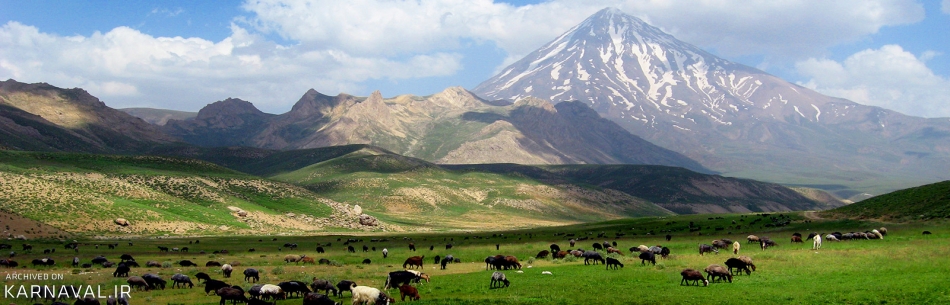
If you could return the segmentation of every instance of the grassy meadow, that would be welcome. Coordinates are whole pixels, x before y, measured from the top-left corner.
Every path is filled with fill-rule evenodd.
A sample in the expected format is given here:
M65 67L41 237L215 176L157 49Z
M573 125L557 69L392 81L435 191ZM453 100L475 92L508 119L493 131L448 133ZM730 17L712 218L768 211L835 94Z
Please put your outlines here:
M696 215L626 219L607 222L514 231L422 234L287 236L235 237L145 238L130 240L81 240L79 253L63 249L63 242L32 240L33 253L20 253L14 259L22 265L16 269L0 268L0 276L16 273L64 274L64 281L4 281L4 285L36 284L51 285L122 285L125 278L112 278L113 268L71 268L67 262L78 255L84 263L101 254L118 263L120 254L132 254L141 265L150 260L172 263L188 258L203 267L132 268L130 275L154 273L167 280L178 272L193 276L200 271L222 280L219 268L202 266L208 261L239 263L228 283L249 288L241 272L248 266L262 270L261 283L300 280L309 283L314 276L332 281L355 280L358 284L382 288L387 272L401 270L403 260L412 255L425 255L424 271L432 276L432 282L416 284L422 298L419 304L568 304L579 303L624 304L652 303L667 304L695 304L713 301L718 304L950 304L946 270L950 270L950 232L944 219L912 224L880 223L856 220L810 220L801 213L787 213L787 226L774 227L771 219L756 214ZM709 287L681 286L679 272L685 268L703 269L710 264L721 264L733 254L727 250L699 256L696 245L718 238L728 238L742 242L740 254L752 257L758 269L750 275L735 276L732 283L710 283ZM585 266L582 259L553 260L532 258L554 242L568 250L567 234L591 237L575 246L591 250L593 242L615 241L627 256L618 257L626 266L620 270L606 270L604 265ZM201 284L192 289L171 289L133 293L131 304L218 304L218 296L205 296ZM826 241L820 251L811 250L811 244L789 244L791 233L864 231L883 226L890 230L884 240ZM506 289L489 289L491 271L485 270L484 257L497 254L516 255L526 267L520 272L504 270L512 285ZM672 251L670 258L645 266L626 249L642 244L668 246ZM283 255L294 254L331 259L333 265L304 265L283 263ZM780 246L764 250L744 240L748 234L772 237ZM433 262L433 256L451 254L463 261L441 270ZM30 259L48 256L58 262L55 267L31 267ZM159 252L157 246L190 247L190 252ZM346 253L344 242L348 239L363 239L352 244L357 253ZM34 304L26 299L4 299L4 304ZM323 255L315 252L317 244L331 244ZM301 298L292 298L276 304L301 304ZM296 251L282 247L283 243L298 243ZM333 297L347 305L351 300L348 291L343 298ZM379 253L383 247L391 251L387 260ZM661 236L672 230L673 239L668 242ZM226 248L231 254L217 255L210 253ZM361 252L361 246L375 247L377 251ZM414 242L418 251L408 251L408 242ZM52 247L57 251L47 256L41 252ZM399 301L397 288L387 292ZM106 243L118 243L116 250L105 247ZM20 252L20 242L7 242ZM373 261L369 265L360 264L366 257ZM933 235L920 235L923 230L932 231ZM451 250L444 249L447 243L454 244ZM701 230L689 233L689 226Z

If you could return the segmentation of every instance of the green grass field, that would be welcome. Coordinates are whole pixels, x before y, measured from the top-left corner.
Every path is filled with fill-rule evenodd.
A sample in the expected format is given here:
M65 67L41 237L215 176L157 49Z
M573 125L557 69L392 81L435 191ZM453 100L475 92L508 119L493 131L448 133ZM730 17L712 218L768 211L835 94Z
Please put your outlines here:
M809 220L800 213L787 213L790 225L781 227L767 226L772 220L758 215L696 215L627 219L606 222L503 232L417 234L292 236L171 238L146 238L130 240L82 240L79 253L63 249L63 242L32 240L33 253L20 253L15 258L22 266L15 269L0 268L0 276L16 273L64 274L62 281L25 281L5 280L4 285L39 284L46 285L79 284L111 287L125 282L111 276L113 268L72 268L66 263L77 255L86 263L99 253L117 262L122 253L132 254L141 263L148 261L173 262L188 258L202 266L212 260L224 263L241 262L227 283L250 288L240 273L250 266L263 271L262 284L298 279L309 283L313 277L339 281L347 278L363 285L382 288L387 272L401 270L402 263L408 256L425 255L424 272L431 275L433 281L416 285L423 299L418 304L642 304L693 304L710 302L725 304L945 304L950 302L946 271L950 269L950 231L945 220L932 220L924 223L886 224L857 220ZM728 238L742 242L740 254L752 257L757 267L751 276L735 276L733 283L711 283L709 287L681 286L679 272L685 268L703 269L710 264L721 264L733 254L729 251L699 256L697 246L717 238ZM614 241L627 255L619 258L626 266L620 270L606 270L603 265L585 266L582 260L534 259L535 254L555 243L568 250L567 236L560 233L591 237L575 246L590 250L593 242ZM218 296L204 296L201 284L192 289L170 289L133 293L132 304L218 304ZM825 241L822 250L811 250L811 244L789 244L790 233L863 231L886 226L890 232L883 240ZM491 271L485 270L484 258L495 254L516 255L525 266L522 274L512 270L504 271L512 283L508 289L488 289ZM639 245L661 244L672 249L671 258L644 267L626 248ZM175 265L169 268L133 268L130 275L154 273L167 280L172 274L180 272L191 276L198 272L206 272L216 279L224 277L218 268L194 267L183 268ZM288 254L304 254L316 258L327 258L340 266L286 264L282 258ZM780 246L765 250L744 241L748 234L772 237ZM40 253L47 248L55 248L57 252L47 255L57 261L57 267L30 267L30 259L47 256ZM432 262L433 256L451 254L463 261L441 270ZM189 253L159 253L157 246L190 247ZM346 253L344 243L349 238L364 240L354 243L357 253ZM4 304L33 304L28 299L4 299ZM330 244L325 254L315 253L317 243ZM295 251L281 247L288 241L300 245ZM292 298L276 304L301 304L301 298ZM333 298L350 305L350 294ZM673 239L668 242L663 239L666 230L672 230ZM388 247L391 256L384 260L379 252ZM408 242L414 242L419 251L408 252ZM225 249L231 252L227 255L215 255L210 252ZM362 245L375 247L377 251L361 252ZM116 250L106 249L106 243L120 243ZM21 242L9 242L18 253ZM365 258L372 259L371 265L359 264ZM387 291L398 300L398 289ZM698 232L689 233L689 227L700 228ZM933 235L920 235L923 230L932 231ZM444 249L447 242L455 246L450 250ZM553 275L542 275L541 271L550 271Z

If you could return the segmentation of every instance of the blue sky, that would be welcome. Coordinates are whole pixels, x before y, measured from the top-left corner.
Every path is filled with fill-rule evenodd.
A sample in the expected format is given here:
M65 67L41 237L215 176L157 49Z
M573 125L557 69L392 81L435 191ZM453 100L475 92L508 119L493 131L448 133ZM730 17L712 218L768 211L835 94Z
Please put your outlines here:
M113 107L149 107L196 111L207 104L230 97L246 99L268 113L285 113L308 88L332 95L342 92L363 96L379 89L385 97L403 94L430 95L451 86L472 87L604 7L616 7L684 40L725 58L754 67L830 95L926 117L950 117L950 0L934 1L658 1L636 0L551 1L384 1L260 0L232 1L0 1L0 79L12 78L24 82L46 82L60 87L82 87Z

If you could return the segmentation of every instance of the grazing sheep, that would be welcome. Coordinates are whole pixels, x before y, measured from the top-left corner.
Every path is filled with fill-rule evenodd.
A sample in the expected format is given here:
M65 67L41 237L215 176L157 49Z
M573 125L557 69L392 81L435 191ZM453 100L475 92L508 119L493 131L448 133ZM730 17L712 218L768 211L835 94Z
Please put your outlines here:
M734 241L732 246L734 254L735 255L737 255L739 252L741 245L738 241Z
M249 279L254 279L254 282L258 282L260 280L259 271L253 268L248 268L243 271L244 276L245 274L245 279L243 279L247 282L250 282Z
M306 283L298 281L287 281L285 282L281 282L277 284L282 290L285 293L289 296L293 296L295 295L299 297L308 292L311 292Z
M409 296L411 302L412 301L416 301L421 299L416 288L409 285L401 285L403 286L399 286L400 295L401 297L401 301L405 301L406 296Z
M346 280L341 280L336 286L339 290L338 294L341 298L343 296L342 292L347 291L351 291L351 295L352 293L351 288L352 286L356 286L356 284L354 281Z
M838 241L838 239L835 235L831 234L829 234L825 236L825 239L829 241Z
M233 267L229 264L223 264L221 267L222 272L225 278L230 278L233 270Z
M592 247L596 250L603 250L603 246L599 243L593 243Z
M149 289L149 285L142 277L136 276L132 276L127 279L127 283L129 284L131 288L139 287L143 290L148 291Z
M700 244L699 247L699 254L704 255L704 253L713 252L715 252L717 255L718 253L718 249L712 246L705 244Z
M514 256L505 256L505 269L509 269L509 268L513 269L518 268L516 269L520 269L522 268L522 264L520 264L519 260Z
M121 262L130 261L134 261L134 259L132 255L128 254L122 254L120 257Z
M792 236L791 238L791 242L794 243L803 243L801 236Z
M109 261L103 256L98 256L92 259L92 264L97 264L101 265Z
M242 302L247 303L248 299L245 296L243 290L238 289L230 287L223 287L216 290L215 292L221 299L219 304L224 305L227 300L231 300L233 304L234 303L239 301Z
M754 243L752 242L758 243L760 242L760 238L754 235L750 235L747 237L748 243Z
M197 267L198 265L189 260L181 260L183 261L179 261L178 264L183 267L188 267L190 266Z
M406 259L403 265L404 270L405 269L412 268L423 268L423 262L424 256L414 256Z
M728 244L725 242L721 240L713 240L711 243L713 244L711 245L717 249L724 249L728 248Z
M552 253L547 250L541 250L536 256L536 258L545 258L550 254Z
M311 257L302 257L300 260L301 263L304 264L315 264L315 262L313 258Z
M885 236L887 235L887 228L885 227L880 227L882 228L878 229L881 234Z
M751 271L746 263L740 259L736 258L729 258L725 263L731 275L733 273L733 269L735 269L735 274L741 274L742 271L745 271L747 275L751 275Z
M764 250L770 247L778 246L778 244L772 240L770 239L762 239L761 242L761 248Z
M162 267L162 264L157 261L149 261L146 263L146 267Z
M644 252L640 253L639 257L641 260L641 264L644 265L646 261L650 261L653 265L656 265L655 256L656 255L652 252L648 251L649 252Z
M229 287L231 286L226 283L218 280L210 279L212 280L206 280L205 282L206 288L205 286L205 291L206 295L210 292L215 292L219 289L225 287Z
M116 269L113 274L113 277L129 277L128 272L129 274L130 269L129 267L123 264L119 264L119 265Z
M339 294L339 290L333 285L329 281L321 279L314 277L313 281L310 285L310 288L315 292L320 291L318 290L323 290L325 294L329 295L334 295L334 296ZM332 294L331 293L332 290Z
M817 250L821 248L822 242L821 236L819 235L815 235L813 238L813 250Z
M922 235L930 235L933 234L929 231L924 231L923 230Z
M303 305L336 305L337 303L330 299L327 295L321 294L315 292L311 292L304 295L303 301Z
M380 298L381 291L375 288L366 286L358 286L354 285L350 288L352 295L352 305L363 304L376 304L378 299Z
M165 280L161 279L158 275L147 273L142 276L142 277L149 285L151 290L152 289L159 289L164 290L167 283Z
M388 257L388 252L389 252L387 248L383 248L385 249L382 249L382 252L384 259Z
M689 281L693 281L698 287L698 281L703 281L703 286L708 286L709 281L698 271L694 269L688 268L681 271L682 280L681 281L681 285L685 284L689 287Z
M409 243L409 250L412 251L416 251L416 247L415 247L414 243Z
M587 251L583 253L583 254L585 265L589 265L589 261L593 260L595 266L597 262L599 262L605 265L605 261L599 252L593 251Z
M611 253L616 253L622 256L625 256L622 251L617 249L613 247L609 247L606 249L608 254Z
M172 282L173 280L173 286L171 287L175 288L180 284L183 289L186 283L187 284L189 285L189 288L193 288L194 285L191 280L188 276L180 273L177 273L171 277Z
M208 274L201 272L199 272L195 274L196 279L199 280L203 280L205 281L210 280L210 276Z
M666 241L670 241L672 237L672 235L668 234L665 236Z
M721 266L717 264L711 264L704 269L707 274L707 279L717 279L720 281L727 279L731 284L733 278L731 273Z
M385 282L384 289L389 289L397 287L401 285L408 285L411 281L415 280L417 282L421 279L425 279L428 283L430 278L426 274L419 272L419 273L411 271L395 271L389 273Z
M510 285L510 281L506 278L505 274L501 272L496 271L492 274L491 278L490 289L492 288L496 288L496 284L496 282L498 287L497 288L501 288L502 283L504 286L502 287L509 287Z
M612 266L614 270L618 270L618 265L620 269L621 268L625 267L624 266L620 261L611 257L607 257L606 260L606 268L607 270L611 269Z
M638 246L637 247L637 251L642 253L643 252L651 251L648 249L650 248L645 245L640 245Z
M290 254L291 255L285 255L284 259L285 263L289 263L291 262L295 263L295 264L299 262L303 256Z
M747 266L751 268L752 271L756 271L756 267L751 258L747 256L739 256L738 259L742 260Z
M671 252L669 248L667 247L663 247L660 253L662 258L667 258Z
M328 259L326 258L322 258L318 260L318 264L323 265L328 265L332 262Z
M286 299L286 295L282 288L276 285L268 284L264 284L260 289L260 295L262 299L272 299L277 300L282 299Z
M99 300L91 296L87 296L82 299L78 299L72 304L77 305L99 305L101 304Z
M884 238L882 233L876 229L874 229L870 232L873 233L877 238L878 239L882 239Z
M325 249L321 246L318 246L316 249L317 253L325 253Z

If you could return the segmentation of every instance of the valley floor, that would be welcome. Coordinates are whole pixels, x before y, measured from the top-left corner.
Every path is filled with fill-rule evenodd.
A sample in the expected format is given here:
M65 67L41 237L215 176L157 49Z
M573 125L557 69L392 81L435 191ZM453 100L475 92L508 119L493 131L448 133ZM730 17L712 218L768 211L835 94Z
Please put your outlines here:
M696 215L618 220L609 222L505 232L354 236L286 236L174 238L146 238L113 241L81 240L78 253L65 249L62 242L30 241L34 251L24 254L20 241L3 241L13 246L20 268L0 268L4 286L33 285L100 285L105 291L125 283L125 279L111 276L115 268L76 268L68 265L75 255L85 264L98 254L118 263L120 254L132 254L143 267L131 269L130 275L156 274L167 280L177 272L192 277L199 271L247 290L253 283L244 282L241 272L247 268L262 270L261 284L293 280L310 283L314 277L337 282L344 279L382 289L388 272L402 270L402 261L411 256L424 256L423 272L431 275L431 282L415 284L422 298L419 304L625 304L637 303L684 304L709 303L730 304L950 304L950 290L946 289L946 272L950 267L950 231L945 220L913 224L887 224L890 233L882 240L824 241L821 250L812 250L812 243L789 244L791 233L865 231L883 226L879 223L850 220L810 220L801 213L762 215ZM733 255L731 250L699 255L697 244L709 244L714 238L727 238L741 242L740 254L752 257L758 269L750 275L736 275L731 282L715 282L706 287L681 285L680 271L686 268L701 270L711 264L721 264ZM533 258L554 242L564 249L570 248L568 234L590 239L578 242L574 248L591 249L592 243L615 242L625 255L611 254L625 265L619 270L605 270L605 265L586 266L582 259ZM220 297L204 295L203 283L191 288L132 292L131 304L219 304ZM489 289L491 272L482 260L497 254L515 255L525 268L503 271L511 282L509 288ZM670 258L644 265L627 249L640 245L663 245L673 250ZM284 256L290 254L330 259L331 265L284 263ZM771 236L780 245L766 250L745 241L747 235ZM233 278L224 278L219 267L204 267L207 261L236 264ZM434 257L451 254L462 262L447 265L445 270L433 263ZM788 215L791 224L777 228L763 226L779 215ZM10 275L37 274L51 276L50 280L11 280ZM30 260L45 257L56 260L55 267L32 267ZM5 296L3 304L34 304L29 299ZM158 247L190 247L189 252L161 252ZM181 267L175 263L183 259L198 263L200 267ZM168 267L144 267L146 261L166 262ZM349 291L342 297L332 297L346 305L351 302ZM295 297L276 304L300 304L302 299ZM346 252L347 239L362 240L348 243L356 248L354 253ZM672 241L665 241L663 230L672 230ZM679 230L691 223L701 231ZM399 301L398 289L386 291ZM386 259L379 252L385 247L390 253ZM286 242L300 245L295 250L285 246ZM418 251L409 251L409 243L414 243ZM318 243L327 253L316 253ZM117 243L116 249L108 249L108 243ZM56 249L53 253L43 254L44 249ZM230 254L211 254L226 249ZM659 233L645 236L652 229ZM934 234L921 235L924 229Z

